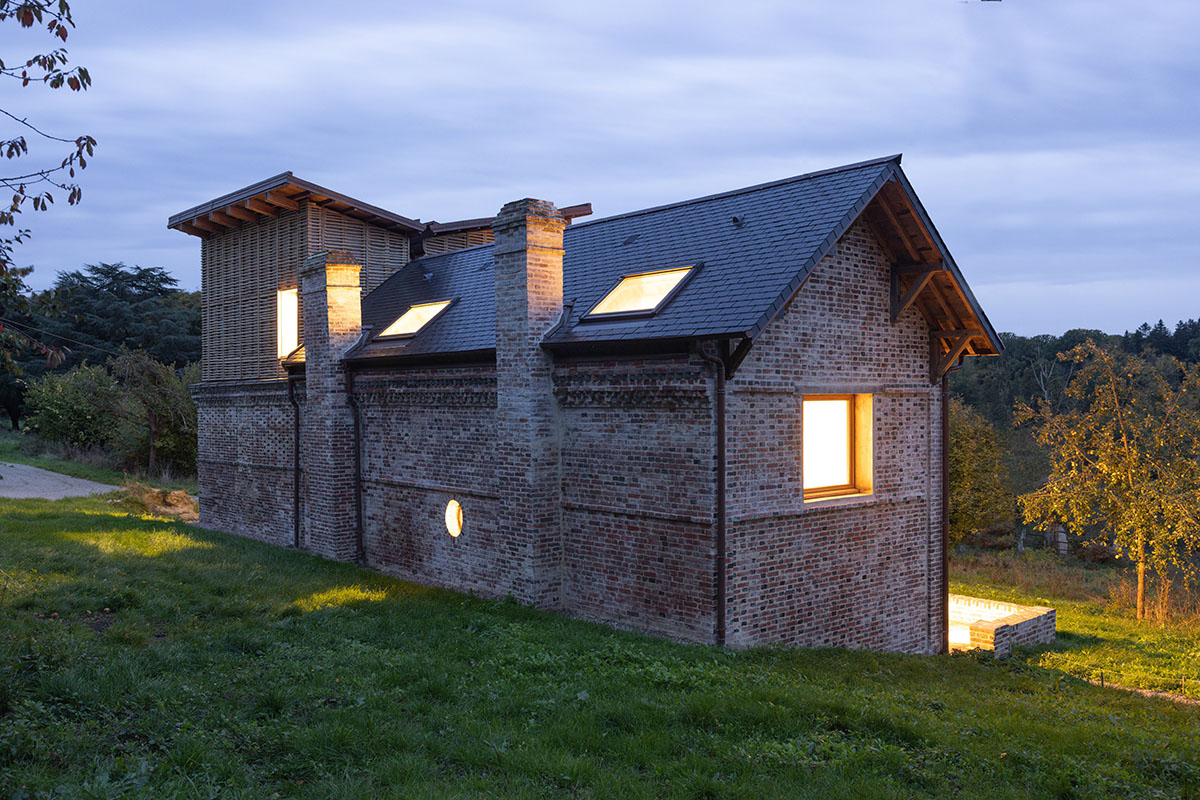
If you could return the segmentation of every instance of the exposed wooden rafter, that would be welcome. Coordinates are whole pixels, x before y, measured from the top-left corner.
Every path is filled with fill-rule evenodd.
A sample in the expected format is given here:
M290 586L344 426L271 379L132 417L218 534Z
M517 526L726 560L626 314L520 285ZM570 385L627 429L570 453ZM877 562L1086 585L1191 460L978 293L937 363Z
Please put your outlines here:
M289 210L299 210L300 204L279 192L271 191L267 191L264 196L266 201L271 204Z
M223 212L214 210L207 217L212 221L228 228L239 228L242 222Z
M266 216L273 217L277 217L281 212L278 208L255 198L250 198L244 201L246 206L250 209Z
M240 205L230 205L224 209L224 213L237 219L247 222L259 222L260 216Z
M229 229L224 226L199 217L198 217L190 221L192 226L206 232L213 233L223 233Z

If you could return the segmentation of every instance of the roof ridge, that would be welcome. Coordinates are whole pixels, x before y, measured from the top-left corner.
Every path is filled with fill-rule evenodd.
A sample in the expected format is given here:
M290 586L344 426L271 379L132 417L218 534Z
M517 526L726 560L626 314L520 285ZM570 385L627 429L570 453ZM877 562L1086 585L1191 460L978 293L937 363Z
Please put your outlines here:
M567 233L572 230L637 216L744 194L841 172L849 171L892 162L899 164L902 157L901 153L816 171L727 191L716 193L695 198L627 212L595 220L575 224L566 228Z

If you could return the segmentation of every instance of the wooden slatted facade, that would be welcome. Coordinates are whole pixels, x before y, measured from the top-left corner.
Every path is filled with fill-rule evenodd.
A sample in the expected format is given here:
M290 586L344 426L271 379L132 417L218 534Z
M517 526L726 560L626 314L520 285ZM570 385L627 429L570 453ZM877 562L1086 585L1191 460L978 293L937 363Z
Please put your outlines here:
M494 234L490 228L480 230L468 231L431 236L424 240L425 254L430 255L435 255L457 249L492 243Z
M345 251L355 257L360 265L364 295L409 261L409 239L403 232L385 229L303 201L298 209L202 238L202 335L203 343L202 380L207 381L253 381L285 377L276 349L276 290L298 288L300 264L307 255L325 250Z

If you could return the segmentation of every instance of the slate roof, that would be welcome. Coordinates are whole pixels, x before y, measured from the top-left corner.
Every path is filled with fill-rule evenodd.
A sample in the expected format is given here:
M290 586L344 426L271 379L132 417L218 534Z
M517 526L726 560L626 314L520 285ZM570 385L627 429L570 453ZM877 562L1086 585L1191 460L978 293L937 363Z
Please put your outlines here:
M409 339L371 341L347 353L349 358L433 355L495 350L495 300L492 267L492 246L488 244L420 258L403 267L363 299L362 326L372 328L372 337L382 331L411 306L420 303L453 300L454 304Z
M897 178L907 187L896 156L892 156L701 198L570 226L564 231L564 301L575 301L571 314L544 342L550 348L701 338L755 337L790 299L807 276L889 179ZM363 319L377 333L413 304L456 298L456 304L407 342L368 342L347 354L351 358L446 354L495 349L491 244L419 259L397 272L363 300ZM666 306L653 316L614 321L592 322L580 320L624 275L686 265L700 267Z

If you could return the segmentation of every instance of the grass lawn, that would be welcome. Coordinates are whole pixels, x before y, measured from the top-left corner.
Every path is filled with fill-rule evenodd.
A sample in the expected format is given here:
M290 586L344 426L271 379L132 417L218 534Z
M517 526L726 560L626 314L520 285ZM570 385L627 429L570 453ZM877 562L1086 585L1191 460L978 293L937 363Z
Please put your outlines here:
M0 797L444 798L860 798L864 797L1129 798L1200 796L1200 710L1102 688L1020 660L1004 664L971 657L918 657L829 650L732 652L670 643L492 601L419 587L309 556L174 523L124 515L99 499L0 503Z
M0 462L4 462L28 465L76 477L116 486L123 486L128 478L136 478L160 488L185 490L194 497L198 491L195 478L170 478L166 480L134 476L101 463L97 460L93 461L63 457L54 453L54 448L48 448L35 437L4 429L0 433Z
M1185 694L1200 699L1200 625L1195 619L1165 624L1153 621L1138 622L1130 609L1115 608L1110 596L1123 570L1064 561L1043 550L1025 555L982 553L953 559L951 591L972 595L1033 605L1055 606L1059 638L1054 647L1018 653L1019 658L1030 664L1062 671L1095 681L1101 679L1119 685Z

